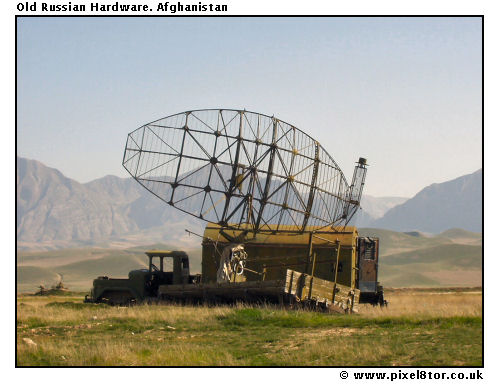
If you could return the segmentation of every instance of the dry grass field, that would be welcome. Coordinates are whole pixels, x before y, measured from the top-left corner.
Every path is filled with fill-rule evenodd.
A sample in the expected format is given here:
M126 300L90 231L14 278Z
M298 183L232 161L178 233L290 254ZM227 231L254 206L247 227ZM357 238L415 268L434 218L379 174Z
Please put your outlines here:
M242 306L200 307L169 305L118 307L82 303L82 296L19 296L17 306L17 365L22 366L95 366L208 365L212 366L283 365L324 365L427 366L460 365L474 366L482 364L482 297L479 291L445 291L395 290L388 293L389 306L385 308L362 305L359 314L350 315L286 310L270 306L258 307Z

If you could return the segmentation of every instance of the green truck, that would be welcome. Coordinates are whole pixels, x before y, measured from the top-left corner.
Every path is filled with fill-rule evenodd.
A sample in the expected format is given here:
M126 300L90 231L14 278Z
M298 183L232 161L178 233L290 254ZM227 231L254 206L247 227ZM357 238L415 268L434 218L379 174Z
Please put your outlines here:
M119 305L126 305L141 302L152 299L157 297L159 287L163 285L193 284L200 280L200 275L190 275L189 270L189 257L184 251L178 251L153 250L145 252L149 260L149 268L130 271L127 278L110 278L106 276L100 276L94 280L90 295L85 297L85 302L105 303ZM166 271L167 259L171 260L172 269Z

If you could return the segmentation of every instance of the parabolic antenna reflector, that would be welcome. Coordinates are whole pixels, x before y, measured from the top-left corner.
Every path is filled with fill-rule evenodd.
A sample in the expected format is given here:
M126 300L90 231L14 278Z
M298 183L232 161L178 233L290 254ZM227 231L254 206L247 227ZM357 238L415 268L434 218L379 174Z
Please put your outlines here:
M332 226L346 224L359 206L366 170L364 158L360 160L355 170L351 186L333 159L318 142L297 128L277 118L243 110L211 109L184 112L163 118L140 127L128 135L123 161L124 168L144 187L171 206L203 220L236 229L242 227L253 232L304 232L307 226Z

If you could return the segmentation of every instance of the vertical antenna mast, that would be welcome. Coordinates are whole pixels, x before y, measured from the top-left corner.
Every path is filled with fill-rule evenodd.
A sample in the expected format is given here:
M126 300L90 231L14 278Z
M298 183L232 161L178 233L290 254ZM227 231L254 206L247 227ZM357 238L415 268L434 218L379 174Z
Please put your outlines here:
M345 207L344 216L347 222L349 221L357 210L360 205L361 198L365 180L367 170L366 165L367 167L366 159L361 157L360 157L355 167L351 183L348 194L349 198Z

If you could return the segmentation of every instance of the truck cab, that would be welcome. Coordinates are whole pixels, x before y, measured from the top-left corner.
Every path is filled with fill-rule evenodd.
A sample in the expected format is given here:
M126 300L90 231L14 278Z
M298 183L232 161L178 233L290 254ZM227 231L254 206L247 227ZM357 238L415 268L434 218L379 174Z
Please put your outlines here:
M170 251L152 250L145 252L149 259L148 278L146 282L146 290L147 296L152 296L156 297L159 285L186 284L190 283L189 257L184 251ZM169 264L170 268L167 268L167 261L171 261Z

